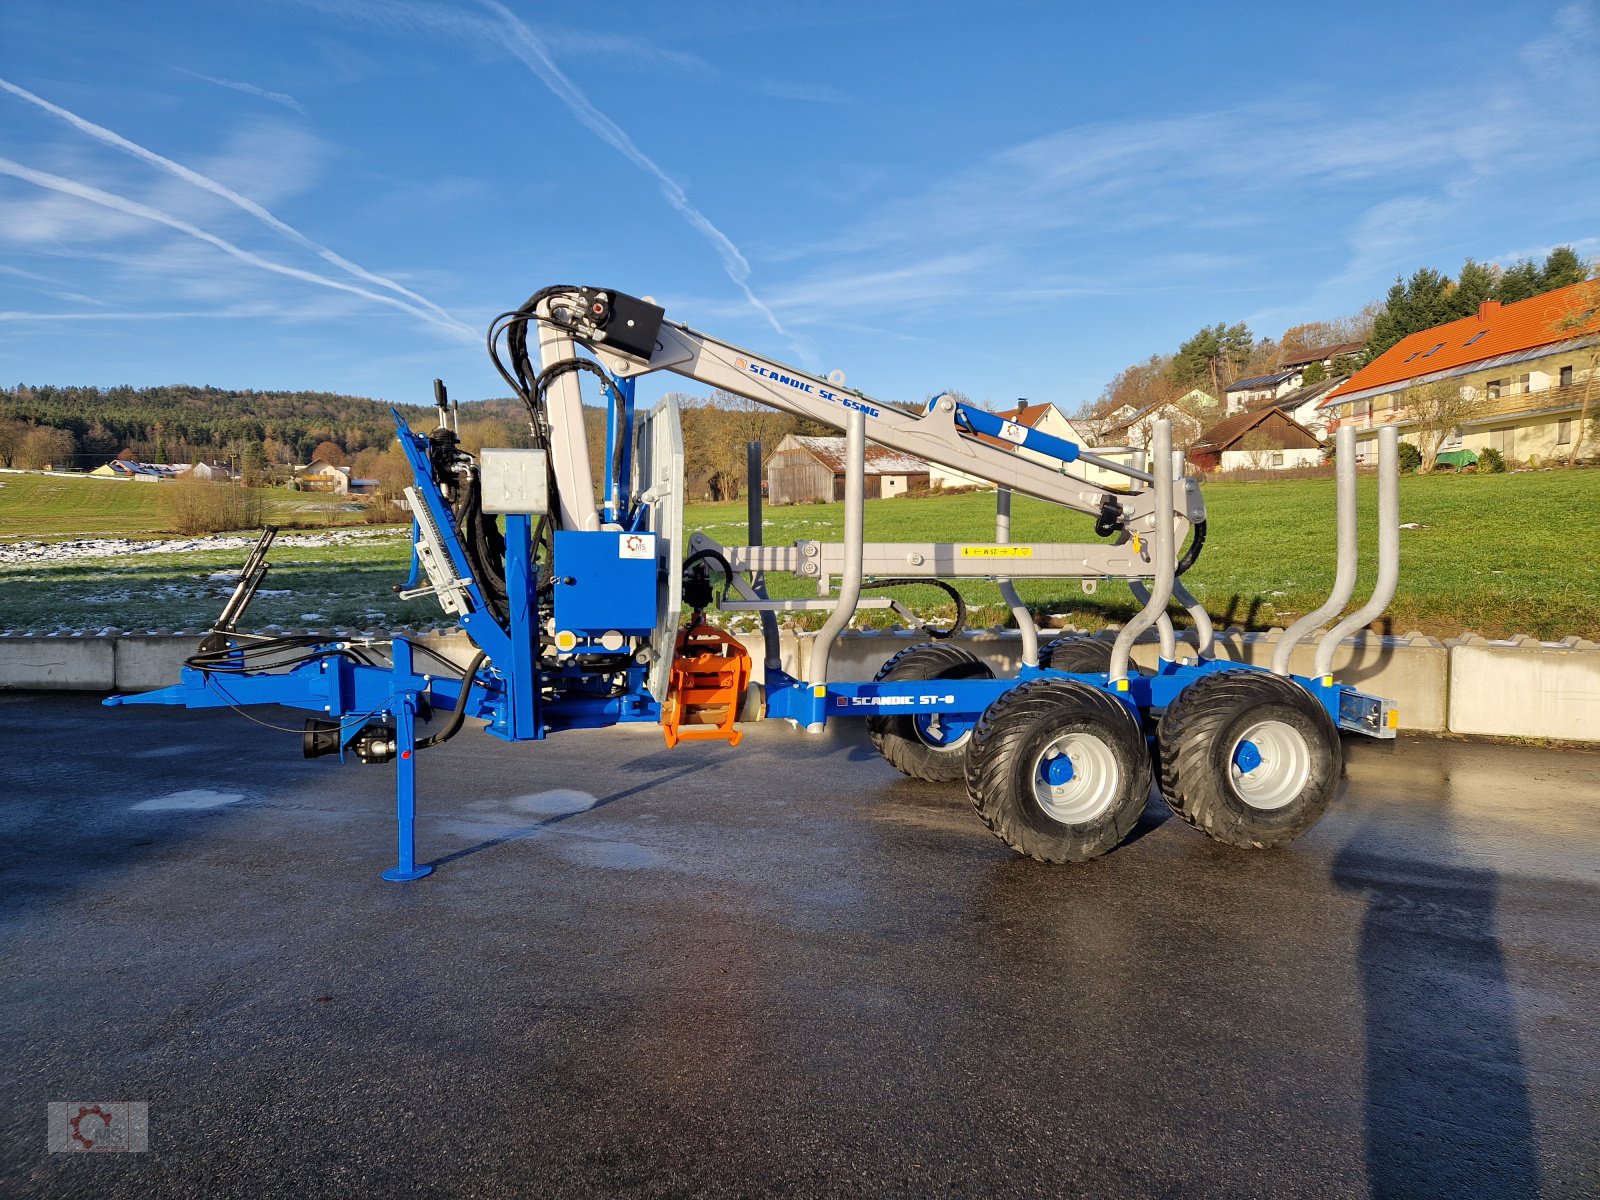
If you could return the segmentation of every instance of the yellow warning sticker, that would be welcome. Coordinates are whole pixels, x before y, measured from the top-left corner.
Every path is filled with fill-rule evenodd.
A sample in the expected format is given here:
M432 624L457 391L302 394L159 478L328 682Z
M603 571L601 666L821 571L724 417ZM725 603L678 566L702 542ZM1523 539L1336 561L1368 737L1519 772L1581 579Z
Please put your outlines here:
M961 548L961 558L1033 558L1033 546L1000 546L965 546Z

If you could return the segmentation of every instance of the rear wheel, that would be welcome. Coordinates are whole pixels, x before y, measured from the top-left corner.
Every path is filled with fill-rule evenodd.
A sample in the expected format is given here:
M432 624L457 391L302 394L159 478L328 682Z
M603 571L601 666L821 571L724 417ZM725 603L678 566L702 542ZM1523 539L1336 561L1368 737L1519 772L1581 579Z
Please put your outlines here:
M1110 641L1088 635L1074 634L1055 638L1040 649L1039 664L1041 668L1081 674L1107 674L1110 669L1113 645ZM1140 673L1138 668L1129 660L1130 675Z
M1322 816L1337 788L1342 762L1342 748L1336 726L1322 705L1292 680L1258 671L1227 671L1202 677L1184 690L1163 715L1157 728L1162 793L1175 814L1220 842L1244 848L1266 848L1282 844L1304 834Z
M931 782L951 782L964 777L966 753L974 722L957 714L900 714L869 717L867 724L872 743L886 761L910 777ZM993 670L966 650L939 642L910 647L887 660L874 677L874 682L993 679Z
M1122 842L1140 818L1151 788L1152 772L1143 737L1131 712L1113 696L1081 681L1039 677L1006 693L982 715L968 752L967 779L969 794L985 824L1014 850L1045 862L1080 862L1103 855Z
M1066 635L1051 640L1039 651L1039 664L1040 668L1076 673L1104 673L1109 670L1112 648L1111 643L1085 635Z

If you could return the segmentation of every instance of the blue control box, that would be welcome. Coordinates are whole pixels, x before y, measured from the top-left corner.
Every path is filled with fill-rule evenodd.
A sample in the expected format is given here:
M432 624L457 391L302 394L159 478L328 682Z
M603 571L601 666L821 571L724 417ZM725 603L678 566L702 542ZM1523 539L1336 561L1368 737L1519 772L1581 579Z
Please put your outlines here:
M557 649L571 649L565 634L573 635L580 643L614 632L629 636L649 635L656 625L658 584L657 539L654 534L607 531L557 531L554 535L554 607Z

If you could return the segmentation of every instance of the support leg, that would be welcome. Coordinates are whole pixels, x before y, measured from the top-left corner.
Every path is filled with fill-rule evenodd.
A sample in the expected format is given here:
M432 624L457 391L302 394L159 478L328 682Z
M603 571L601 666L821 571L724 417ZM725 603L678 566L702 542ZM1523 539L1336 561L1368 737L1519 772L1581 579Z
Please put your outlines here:
M396 728L396 802L398 857L397 865L382 873L385 880L399 882L416 880L432 873L434 867L415 863L414 826L416 783L415 760L415 695L406 693L395 706Z

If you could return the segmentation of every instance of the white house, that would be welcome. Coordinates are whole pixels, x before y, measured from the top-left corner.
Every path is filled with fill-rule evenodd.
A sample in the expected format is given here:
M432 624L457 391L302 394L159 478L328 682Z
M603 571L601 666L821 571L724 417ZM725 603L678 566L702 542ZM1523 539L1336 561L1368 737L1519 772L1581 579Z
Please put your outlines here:
M302 490L328 492L339 494L348 494L351 489L350 468L337 466L320 461L316 461L303 468L296 468L296 481Z
M1226 414L1233 415L1247 411L1264 401L1275 401L1302 387L1304 369L1282 369L1274 373L1240 379L1226 388Z
M1171 422L1174 446L1182 448L1190 444L1200 435L1202 428L1200 420L1173 402L1158 402L1136 410L1130 405L1125 405L1114 411L1102 426L1097 444L1101 446L1129 446L1141 449L1148 449L1154 424L1163 418Z
M188 477L213 481L230 481L236 479L237 475L228 463L213 463L201 462L182 469L181 473Z
M1272 402L1270 406L1278 409L1296 423L1315 434L1320 439L1327 438L1329 414L1319 407L1324 399L1344 381L1342 376L1302 387Z

